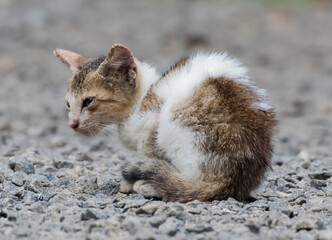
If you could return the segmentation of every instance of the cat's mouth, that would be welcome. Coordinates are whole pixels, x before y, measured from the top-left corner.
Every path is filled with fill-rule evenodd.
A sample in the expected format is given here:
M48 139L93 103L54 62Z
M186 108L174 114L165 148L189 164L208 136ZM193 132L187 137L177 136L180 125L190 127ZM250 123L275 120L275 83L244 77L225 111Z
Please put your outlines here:
M75 131L85 136L89 137L93 137L99 134L100 130L99 128L93 127L90 127L86 128L76 129Z

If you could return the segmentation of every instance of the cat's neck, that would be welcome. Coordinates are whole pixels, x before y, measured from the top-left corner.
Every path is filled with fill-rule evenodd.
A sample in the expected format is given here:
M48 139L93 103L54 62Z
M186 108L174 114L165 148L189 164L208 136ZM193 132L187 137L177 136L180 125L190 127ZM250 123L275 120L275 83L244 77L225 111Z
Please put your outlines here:
M147 123L146 118L141 118L140 110L142 102L144 98L147 94L152 85L159 80L161 75L159 73L154 67L148 64L135 59L135 62L137 66L137 78L140 83L140 95L138 100L130 115L122 122L118 126L118 132L120 138L127 147L137 150L137 145L139 141L138 140L143 138L144 132L142 130Z
M142 62L135 58L135 62L137 66L137 72L138 72L137 76L140 82L140 96L138 100L136 105L135 110L140 108L141 103L143 99L146 95L152 85L159 79L161 75L160 74L156 69L156 68L149 64L144 62Z

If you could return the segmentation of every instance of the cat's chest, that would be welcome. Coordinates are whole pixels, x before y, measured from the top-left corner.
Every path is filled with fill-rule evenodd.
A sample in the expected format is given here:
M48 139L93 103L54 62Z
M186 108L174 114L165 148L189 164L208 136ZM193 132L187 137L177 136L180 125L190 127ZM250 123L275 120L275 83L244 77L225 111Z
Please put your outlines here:
M128 147L135 150L140 151L144 148L145 143L153 131L155 131L158 125L159 119L159 113L147 112L143 114L138 112L129 117L128 120L119 126L119 135L124 144Z

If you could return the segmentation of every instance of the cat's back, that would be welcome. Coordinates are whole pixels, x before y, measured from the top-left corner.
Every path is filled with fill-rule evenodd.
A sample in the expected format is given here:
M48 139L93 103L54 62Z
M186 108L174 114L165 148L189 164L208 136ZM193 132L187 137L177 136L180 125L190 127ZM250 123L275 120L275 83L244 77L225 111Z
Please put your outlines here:
M267 99L265 91L256 87L254 83L249 76L247 68L242 65L239 61L231 57L225 53L214 53L210 54L200 53L188 58L183 58L169 69L151 88L144 99L141 108L142 111L168 109L185 102L194 97L194 95L208 99L213 102L221 102L231 104L231 99L238 100L243 99L242 103L251 104L250 107L268 112L273 110Z

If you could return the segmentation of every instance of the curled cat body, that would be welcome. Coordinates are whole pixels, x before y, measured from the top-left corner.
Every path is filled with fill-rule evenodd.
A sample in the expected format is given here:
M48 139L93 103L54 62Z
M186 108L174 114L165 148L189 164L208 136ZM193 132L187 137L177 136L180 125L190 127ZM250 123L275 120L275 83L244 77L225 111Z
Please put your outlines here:
M238 200L246 200L254 189L258 187L265 173L269 169L272 152L272 136L275 122L273 110L268 101L265 91L255 86L248 74L248 70L238 61L224 53L198 54L181 60L161 76L154 67L135 58L128 48L117 43L109 51L106 56L94 59L82 56L73 52L57 49L54 53L63 62L68 65L73 72L66 97L69 114L69 124L75 131L88 136L96 135L107 124L118 124L118 133L124 144L138 152L139 160L125 163L122 169L123 179L119 190L125 193L136 192L148 197L156 197L168 201L188 202L193 200L208 201L225 199L232 197Z

